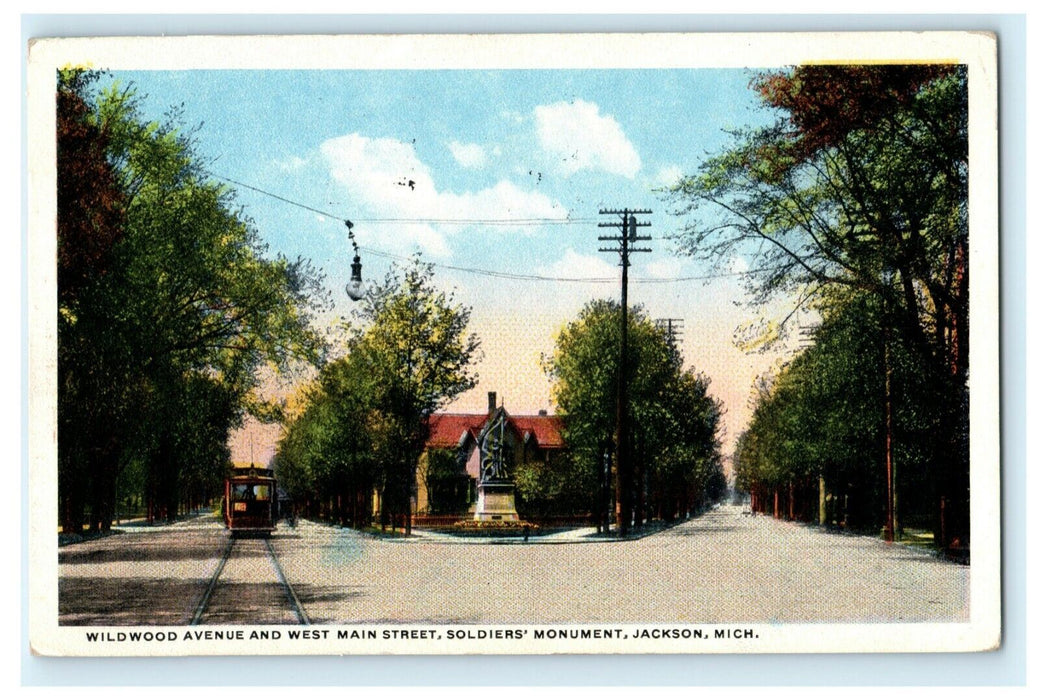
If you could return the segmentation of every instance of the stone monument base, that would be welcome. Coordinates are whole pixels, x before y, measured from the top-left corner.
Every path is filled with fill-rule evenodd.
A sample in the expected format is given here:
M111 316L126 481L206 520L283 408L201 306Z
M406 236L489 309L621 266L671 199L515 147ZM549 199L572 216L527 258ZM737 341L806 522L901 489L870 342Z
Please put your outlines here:
M519 517L515 505L515 484L507 482L488 482L477 485L478 495L474 519L480 521L518 521Z

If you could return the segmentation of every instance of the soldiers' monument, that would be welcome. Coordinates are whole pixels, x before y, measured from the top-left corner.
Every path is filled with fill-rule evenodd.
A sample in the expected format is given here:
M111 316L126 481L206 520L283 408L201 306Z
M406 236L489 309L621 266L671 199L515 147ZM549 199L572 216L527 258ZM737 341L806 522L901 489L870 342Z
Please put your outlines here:
M477 503L473 519L484 521L515 521L520 520L515 505L515 486L507 472L505 456L505 435L506 417L504 411L498 410L477 438L481 454L480 479L477 488Z

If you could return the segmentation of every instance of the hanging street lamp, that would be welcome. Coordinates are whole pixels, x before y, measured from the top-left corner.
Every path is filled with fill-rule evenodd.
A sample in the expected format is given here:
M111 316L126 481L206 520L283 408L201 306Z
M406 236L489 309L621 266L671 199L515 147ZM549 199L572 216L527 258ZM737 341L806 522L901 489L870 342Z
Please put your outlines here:
M353 224L350 220L346 220L345 223L348 229L348 235L354 251L353 261L351 265L351 277L345 288L348 297L353 301L358 301L365 294L365 289L361 274L362 266L359 254L359 249L352 229Z

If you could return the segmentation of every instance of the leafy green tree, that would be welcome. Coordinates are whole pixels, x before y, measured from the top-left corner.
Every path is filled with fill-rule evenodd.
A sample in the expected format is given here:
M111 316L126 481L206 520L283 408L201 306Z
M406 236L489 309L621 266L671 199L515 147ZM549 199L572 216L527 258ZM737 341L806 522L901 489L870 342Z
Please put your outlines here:
M102 513L114 505L105 501L109 485L114 490L114 473L104 467L120 459L118 446L132 431L131 419L140 394L132 376L133 357L112 337L120 331L115 318L119 308L105 291L116 263L118 246L125 236L125 198L107 155L110 133L96 121L87 93L99 75L70 69L59 74L57 101L58 372L59 442L58 469L60 524L65 532L79 532L90 506L90 524L101 527Z
M760 75L752 85L777 116L772 127L736 134L736 146L709 160L698 174L682 178L671 193L691 220L682 235L686 252L725 265L735 254L754 260L748 281L754 302L765 302L780 295L791 296L798 309L836 291L870 294L887 304L887 325L917 347L914 355L937 369L928 375L944 374L942 432L950 437L941 458L934 511L946 508L950 542L967 542L967 279L967 84L963 66L806 66Z
M379 474L372 438L373 403L372 378L364 367L349 356L324 366L318 380L318 389L314 392L304 414L306 441L302 458L309 467L313 491L318 497L325 518L358 528L367 526L370 522L372 493Z
M718 449L720 405L707 394L708 381L691 371L683 372L681 355L639 307L629 312L629 395L635 459L635 517L638 524L651 517L671 519L695 509L705 491L703 479L711 462L721 467ZM604 454L612 449L616 422L618 356L621 310L615 301L599 300L588 303L576 319L559 333L553 355L544 360L545 369L554 383L554 399L563 417L567 459L555 467L553 478L535 473L524 475L518 485L521 495L533 500L550 498L562 493L581 494L584 508L604 515L602 474Z
M471 368L479 351L480 342L476 335L467 333L471 309L456 302L453 296L434 287L432 266L416 258L406 270L392 268L382 283L374 286L361 302L358 316L365 325L354 328L348 346L350 360L366 378L372 408L368 423L375 460L379 467L377 485L381 495L381 523L385 526L400 517L410 532L411 500L419 458L425 448L429 417L461 393L475 386L476 378Z
M324 399L316 385L310 385L301 393L306 395L304 408L297 413L287 415L283 433L280 439L272 465L280 487L284 489L293 500L298 512L314 516L319 515L316 511L323 499L319 498L315 463L321 456L316 447L320 442L320 430L321 424L319 412L311 407Z
M194 133L180 130L175 112L163 124L143 120L133 90L113 87L94 97L87 93L91 81L75 70L58 75L59 149L59 288L63 290L59 307L59 489L63 526L78 530L88 500L91 527L107 529L112 521L117 477L127 465L140 459L148 467L148 497L160 513L173 518L182 499L223 474L227 436L248 406L256 405L257 369L266 364L285 371L295 362L319 362L324 344L308 322L324 302L319 277L305 262L266 258L258 233L235 206L232 191L209 180L195 151ZM205 465L218 474L184 473L187 464L193 471Z
M517 509L526 517L569 516L585 517L597 507L597 490L602 488L594 465L575 465L575 452L568 450L559 455L554 455L549 463L539 460L518 462L511 475L516 485ZM596 459L594 454L589 459Z
M943 435L938 430L943 412L941 380L910 339L890 332L886 338L882 334L883 311L873 297L859 294L825 309L825 319L815 331L815 342L761 387L751 424L738 441L735 458L738 488L754 493L755 508L806 520L818 516L818 488L824 488L832 509L823 519L855 529L876 532L885 519L887 486L884 465L886 343L888 368L891 373L894 459L898 468L896 483L901 521L918 527L930 525L930 505L935 496L935 465L942 450Z
M720 402L709 394L710 379L692 370L688 370L678 374L670 381L664 394L662 422L663 426L654 463L657 468L650 472L649 487L653 496L654 516L660 519L671 520L707 504L719 501L726 492L726 479L722 468L720 444L722 408Z

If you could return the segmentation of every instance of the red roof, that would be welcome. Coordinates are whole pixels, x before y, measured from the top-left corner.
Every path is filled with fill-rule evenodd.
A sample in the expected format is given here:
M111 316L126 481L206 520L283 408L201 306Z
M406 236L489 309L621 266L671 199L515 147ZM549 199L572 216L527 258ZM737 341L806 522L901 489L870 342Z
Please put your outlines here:
M464 432L469 432L476 437L487 418L487 414L432 414L429 420L430 433L427 442L427 446L433 448L457 447Z
M562 448L564 444L562 436L562 421L559 416L537 415L529 416L510 416L510 421L516 429L522 436L528 433L533 434L539 447L544 448Z
M473 438L477 437L488 419L488 414L433 414L429 420L430 432L426 445L431 448L448 448L458 446L464 433L469 433ZM564 444L562 436L562 421L559 416L537 415L516 416L508 415L508 423L522 438L528 434L532 435L540 448L562 448Z

